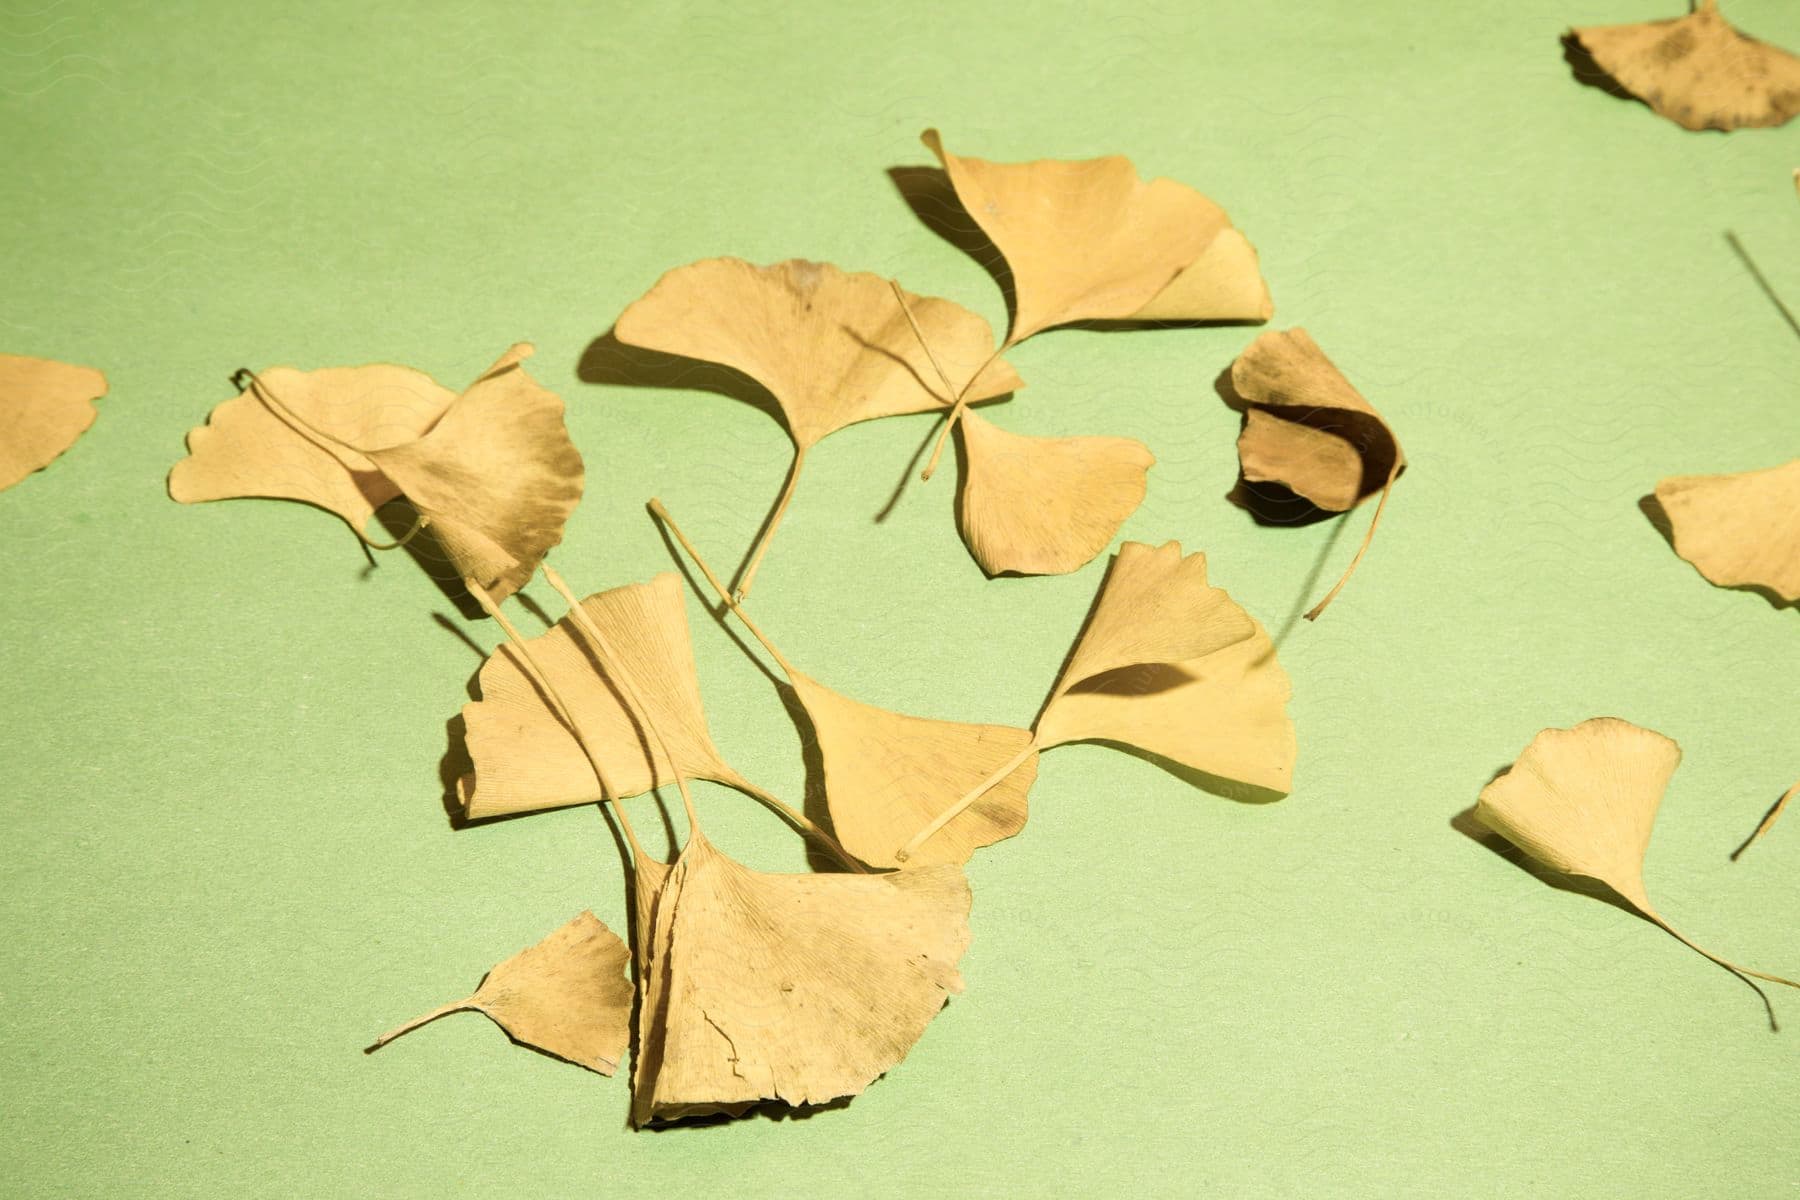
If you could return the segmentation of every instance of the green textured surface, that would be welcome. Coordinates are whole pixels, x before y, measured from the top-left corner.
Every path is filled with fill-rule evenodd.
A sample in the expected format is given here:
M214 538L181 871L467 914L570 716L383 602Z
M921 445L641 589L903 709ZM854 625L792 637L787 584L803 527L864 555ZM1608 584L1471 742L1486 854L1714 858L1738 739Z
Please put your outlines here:
M113 385L95 428L49 470L0 495L0 878L0 1192L23 1195L1156 1194L1774 1196L1800 1191L1800 995L1772 997L1794 1030L1773 1036L1748 989L1642 921L1540 882L1449 824L1539 728L1612 713L1664 731L1686 747L1649 855L1649 890L1694 939L1766 970L1800 972L1800 817L1733 866L1725 857L1799 770L1800 613L1705 584L1636 506L1660 475L1772 466L1800 449L1796 339L1722 237L1735 230L1777 288L1800 303L1799 130L1694 135L1572 79L1556 40L1564 26L1663 16L1655 2L1540 0L1499 5L1155 3L1111 14L1085 4L916 4L851 16L826 5L233 6L37 3L0 9L0 349L101 366ZM490 644L403 555L370 569L340 522L295 504L175 505L163 477L239 365L406 362L458 387L515 339L538 344L533 370L567 399L589 486L556 561L579 588L613 586L671 565L641 505L658 494L715 558L734 563L776 492L790 449L766 414L716 395L581 383L582 349L667 267L712 254L829 259L1004 317L989 276L913 217L883 171L930 161L915 135L932 123L955 149L996 159L1121 153L1218 198L1259 247L1282 325L1304 324L1397 428L1412 461L1362 573L1323 622L1297 622L1362 528L1261 529L1228 503L1237 421L1210 386L1253 331L1050 332L1012 356L1030 386L995 418L1022 432L1136 435L1160 457L1125 535L1207 550L1214 579L1268 623L1294 681L1300 757L1291 799L1254 807L1203 793L1138 758L1085 745L1045 757L1025 834L978 857L968 984L903 1065L842 1111L652 1135L626 1131L627 1087L513 1048L481 1017L455 1017L365 1058L375 1032L451 996L586 905L621 928L622 869L592 809L452 831L439 802L439 759L478 654L438 619ZM856 426L818 448L752 601L766 628L813 675L868 702L951 718L1029 722L1102 574L985 583L953 531L953 480L909 484L889 520L874 522L931 423L919 416ZM754 663L691 603L697 654L718 745L746 775L797 799L805 776L796 730ZM758 866L798 867L799 842L733 792L700 794L716 842ZM1800 46L1800 9L1782 0L1735 0L1729 13L1771 41Z

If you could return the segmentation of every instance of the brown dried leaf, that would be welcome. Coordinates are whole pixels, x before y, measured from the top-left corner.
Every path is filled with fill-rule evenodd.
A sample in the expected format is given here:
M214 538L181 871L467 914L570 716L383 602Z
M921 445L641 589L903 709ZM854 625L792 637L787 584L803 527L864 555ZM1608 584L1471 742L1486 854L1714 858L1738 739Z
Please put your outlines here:
M603 798L587 753L521 664L512 646L502 646L484 664L479 675L481 698L463 708L467 744L474 770L458 783L466 814L471 819L597 802ZM726 765L712 742L704 714L679 577L666 571L645 584L629 584L588 597L581 606L620 654L620 662L605 664L625 673L652 710L651 716L686 775L749 790L751 786ZM605 769L612 800L629 797L675 782L669 763L617 691L567 615L542 635L526 639L530 654L558 694L563 697Z
M98 370L37 358L0 354L0 491L9 488L62 455L92 424L96 416L93 401L108 392L106 378Z
M625 944L590 912L584 912L540 942L493 967L473 995L435 1009L383 1035L368 1049L372 1051L421 1025L455 1012L478 1011L500 1026L512 1040L605 1075L613 1075L628 1046L634 990L624 971L631 957Z
M1025 163L1000 163L949 154L936 130L926 130L921 139L939 158L963 206L1004 257L1015 281L1016 305L1008 346L1053 326L1088 320L1268 320L1273 309L1252 248L1219 206L1193 189L1166 179L1142 182L1129 160L1119 155L1084 161L1039 160Z
M1588 719L1571 729L1545 729L1538 734L1511 768L1483 789L1475 809L1476 817L1535 861L1556 872L1588 878L1604 884L1652 922L1732 973L1800 987L1791 981L1735 965L1691 943L1656 912L1645 889L1643 866L1659 804L1682 755L1678 744L1663 735L1614 717Z
M822 760L825 791L833 827L843 845L860 860L874 866L898 866L897 853L918 830L1003 765L1006 776L909 860L914 865L966 862L975 850L1018 833L1027 819L1027 794L1036 774L1036 754L1029 731L1008 726L963 723L914 717L859 703L796 672L789 678L814 728Z
M1672 525L1675 550L1706 578L1720 587L1764 587L1789 603L1800 601L1800 459L1781 466L1734 474L1672 477L1659 482L1654 492Z
M1575 29L1571 32L1614 80L1663 116L1691 130L1782 125L1800 111L1800 58L1739 32L1719 13L1716 0L1702 0L1689 16L1643 23Z
M1145 496L1147 471L1156 461L1147 448L1135 440L1115 437L1035 437L1008 432L967 410L959 421L967 461L958 518L962 537L986 573L1057 574L1075 571L1104 549Z
M945 864L876 875L782 875L753 871L719 852L695 832L668 874L654 903L650 973L659 977L640 1006L639 1055L633 1121L640 1124L716 1112L738 1113L765 1099L808 1106L858 1094L902 1059L951 994L962 989L956 964L968 946L970 891L960 869Z

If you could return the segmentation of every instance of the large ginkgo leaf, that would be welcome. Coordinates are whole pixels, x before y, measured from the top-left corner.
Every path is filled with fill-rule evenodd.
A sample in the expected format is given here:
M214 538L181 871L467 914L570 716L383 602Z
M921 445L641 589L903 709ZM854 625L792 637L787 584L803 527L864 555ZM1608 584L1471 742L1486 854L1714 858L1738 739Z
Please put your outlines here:
M0 491L10 487L59 457L90 427L97 416L93 401L107 393L107 380L98 370L37 358L0 354Z
M1800 463L1799 459L1781 466L1733 474L1670 477L1657 483L1654 494L1670 521L1675 550L1711 582L1724 587L1763 587L1789 602L1800 601Z

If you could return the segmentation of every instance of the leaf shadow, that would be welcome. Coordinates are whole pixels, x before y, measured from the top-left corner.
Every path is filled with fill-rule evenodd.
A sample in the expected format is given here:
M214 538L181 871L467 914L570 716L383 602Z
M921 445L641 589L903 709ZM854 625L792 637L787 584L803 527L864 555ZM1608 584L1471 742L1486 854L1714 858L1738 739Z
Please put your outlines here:
M1574 31L1570 29L1561 36L1564 60L1570 68L1574 80L1584 86L1594 88L1614 97L1643 104L1641 99L1625 88L1595 60L1591 52L1581 41Z
M1009 265L996 246L967 211L943 168L927 166L896 166L888 168L887 175L908 207L926 228L972 259L988 273L1003 296L1010 328L1017 316L1016 285Z
M429 524L419 525L419 513L408 500L401 496L375 509L375 518L391 539L403 543L399 546L465 620L485 619L486 612L469 593L458 570ZM372 554L364 572L365 579L379 569L379 561Z
M1676 545L1673 523L1661 501L1653 492L1639 498L1637 504L1651 525L1677 555L1680 553ZM1790 601L1771 588L1760 584L1721 585L1707 580L1709 585L1726 590L1744 592L1758 596L1777 611L1787 610L1800 611L1800 599Z

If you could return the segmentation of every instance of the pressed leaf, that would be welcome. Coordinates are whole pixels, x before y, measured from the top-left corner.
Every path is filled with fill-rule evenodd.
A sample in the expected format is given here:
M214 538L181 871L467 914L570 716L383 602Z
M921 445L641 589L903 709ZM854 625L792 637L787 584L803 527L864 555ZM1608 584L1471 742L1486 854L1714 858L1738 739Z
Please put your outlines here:
M921 139L938 156L963 206L1006 260L1015 284L1016 304L1008 345L1054 326L1089 320L1267 320L1273 310L1252 249L1218 205L1190 187L1164 179L1142 182L1129 160L1119 155L1083 161L1040 160L1023 163L1000 163L948 153L937 130L926 130Z
M670 871L654 904L651 973L657 976L655 1003L640 1004L639 1051L643 1061L634 1098L634 1119L638 1124L717 1112L738 1113L763 1100L810 1106L857 1094L901 1060L962 981L956 967L969 942L970 891L960 869L945 864L876 875L787 875L756 872L723 855L696 832Z
M603 796L588 754L508 645L497 649L478 674L481 698L462 709L473 770L458 783L466 815L472 819L629 797L674 782L674 770L608 676L612 669L627 673L684 775L749 788L723 760L712 742L703 709L679 577L666 571L645 584L629 584L588 597L581 606L618 652L619 662L600 664L567 615L543 634L525 641L532 658L572 713L606 771L611 797Z
M1155 461L1148 449L1135 440L1115 437L1035 437L1008 432L970 411L959 420L967 462L959 515L962 537L986 573L1057 574L1075 571L1107 547L1121 525L1144 498L1147 471Z
M1029 731L1001 725L969 724L909 716L862 704L795 672L789 678L816 734L823 767L825 791L834 829L842 845L863 862L877 866L897 866L896 852L923 826L1002 765L1017 766L910 861L917 865L966 862L975 850L1018 833L1027 819L1027 793L1036 775L1036 757Z
M455 1012L476 1011L488 1016L515 1041L607 1076L613 1075L628 1045L634 989L624 970L631 957L625 944L590 912L584 912L540 942L493 967L473 995L434 1010L382 1036L370 1049L375 1049L425 1023Z
M1781 125L1800 111L1800 58L1739 32L1720 14L1716 0L1703 0L1688 16L1635 24L1580 28L1572 31L1597 64L1630 93L1647 103L1655 112L1691 130Z
M10 487L51 462L71 446L92 424L97 414L92 401L107 394L107 381L99 370L37 358L0 354L0 491Z
M1800 459L1781 466L1734 474L1671 477L1656 484L1655 495L1670 520L1676 552L1712 583L1727 587L1755 586L1768 589L1788 602L1800 601Z
M1599 881L1677 939L1735 974L1800 987L1792 981L1733 964L1691 943L1656 912L1644 887L1643 866L1658 808L1668 783L1680 761L1681 749L1671 738L1617 718L1592 718L1570 729L1541 730L1512 767L1482 790L1475 811L1476 817L1535 861L1554 871Z

